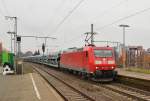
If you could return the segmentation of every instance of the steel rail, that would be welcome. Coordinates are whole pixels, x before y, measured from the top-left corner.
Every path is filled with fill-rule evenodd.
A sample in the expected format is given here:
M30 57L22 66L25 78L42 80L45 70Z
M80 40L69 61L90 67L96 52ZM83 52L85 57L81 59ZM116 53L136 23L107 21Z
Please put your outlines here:
M83 93L78 90L69 84L62 80L56 77L54 74L50 73L47 71L43 69L36 67L32 65L34 69L35 70L50 84L64 99L66 101L71 101L69 100L74 101L81 101L79 100L86 101L95 101L94 99ZM48 78L50 78L54 80L54 79L57 80L57 83L56 83L52 83ZM59 83L62 83L60 84L61 86L62 87L57 87L59 86L58 82ZM65 88L66 89L61 89L61 88ZM64 94L67 93L69 94Z

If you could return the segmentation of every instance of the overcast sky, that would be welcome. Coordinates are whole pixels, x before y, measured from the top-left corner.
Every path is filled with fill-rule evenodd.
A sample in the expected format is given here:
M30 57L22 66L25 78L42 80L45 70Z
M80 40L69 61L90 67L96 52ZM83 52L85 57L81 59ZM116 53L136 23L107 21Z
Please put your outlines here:
M90 24L93 23L94 25L94 31L98 33L95 37L95 40L102 40L117 41L122 42L122 28L117 26L121 24L127 24L131 26L126 30L126 45L143 45L145 49L150 47L150 9L142 13L134 14L141 11L145 9L150 8L150 0L83 0L79 7L73 11L69 17L58 27L58 25L68 14L81 0L0 0L0 40L2 41L5 48L10 49L10 35L7 34L8 31L13 31L13 21L4 19L4 16L18 16L18 35L28 35L47 36L56 37L57 40L48 39L47 43L49 51L53 51L59 49L63 49L71 47L80 47L84 46L84 37L85 37L83 33L90 31ZM22 38L22 51L26 51L30 50L33 51L37 49L41 49L41 45L44 41L43 39L27 38ZM120 19L124 18L130 16L130 17L126 19L118 21ZM134 15L131 18L132 13Z

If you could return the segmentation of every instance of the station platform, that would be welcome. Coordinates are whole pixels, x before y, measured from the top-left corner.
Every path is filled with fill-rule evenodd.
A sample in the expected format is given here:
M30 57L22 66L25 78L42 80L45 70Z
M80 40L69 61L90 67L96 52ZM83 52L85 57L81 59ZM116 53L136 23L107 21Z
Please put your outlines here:
M150 74L139 73L137 72L126 71L126 68L116 68L117 72L118 70L118 75L123 76L134 78L140 79L143 80L150 81Z
M29 74L19 75L5 75L7 76L0 75L0 101L63 101L63 100L57 92L38 74L36 73L27 73Z

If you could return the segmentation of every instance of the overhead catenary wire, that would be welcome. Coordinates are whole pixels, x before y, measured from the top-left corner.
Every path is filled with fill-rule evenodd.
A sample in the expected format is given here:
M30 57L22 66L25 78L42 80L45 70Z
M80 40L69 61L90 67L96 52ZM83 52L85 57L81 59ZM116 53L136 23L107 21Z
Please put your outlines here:
M112 10L114 8L118 7L119 6L128 1L128 0L124 0L120 2L115 5L113 5L113 6L107 9L104 12L101 13L103 15L108 12L109 10ZM71 40L68 40L68 41L63 42L63 44L67 43L68 42L72 40L77 39L82 36L81 35L71 39ZM63 24L65 20L67 19L67 16L64 17L64 19L58 24L58 27L60 27L62 23ZM75 8L80 5L79 4L81 4L83 2L82 0L74 8ZM71 10L72 12L73 10ZM60 25L60 26L59 26Z
M124 20L128 19L135 16L150 10L150 6L149 8L146 8L142 10L138 11L127 16L121 18L117 20L112 22L113 23L107 24L99 28L95 28L98 30L101 30L112 25Z
M101 30L110 26L119 22L130 18L145 12L150 10L150 8L146 8L142 10L141 10L129 15L119 19L109 24L103 26L99 28L96 28L96 30ZM65 44L67 42L62 43ZM74 39L73 37L72 41ZM78 35L78 37L79 37L79 36Z
M101 15L100 17L102 17L107 13L111 11L111 10L120 6L129 0L124 0L122 1L121 1L118 3L110 7L99 14L98 16ZM97 18L96 16L94 19L95 20ZM93 21L95 22L97 21Z
M61 26L73 13L81 4L84 0L80 0L69 12L58 24L54 30L53 34L54 33L61 27Z
M84 0L80 0L69 12L57 25L54 30L52 34L55 33L56 33L56 32L67 19L73 14L76 9L80 6L83 1L84 3ZM65 44L65 43L66 42L62 43Z
M123 4L129 0L124 0L120 2L107 9L100 14L103 15L109 11ZM62 43L64 44L62 45L66 44L66 43L71 41L75 39L75 40L79 38L79 37L83 37L82 36L83 35L78 36ZM81 0L81 1L82 1L83 0ZM80 2L79 1L79 3L80 3ZM96 17L95 16L95 18L96 18Z

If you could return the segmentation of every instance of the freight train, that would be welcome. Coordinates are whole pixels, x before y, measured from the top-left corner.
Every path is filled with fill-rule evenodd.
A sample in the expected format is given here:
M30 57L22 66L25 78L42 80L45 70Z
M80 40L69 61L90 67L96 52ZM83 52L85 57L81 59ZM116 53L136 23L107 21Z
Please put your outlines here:
M25 61L33 62L48 65L61 69L66 69L80 75L85 78L91 78L92 80L101 81L110 81L114 80L117 74L117 73L115 70L116 66L114 50L112 47L102 47L90 46L86 46L82 48L78 48L65 51L56 53L55 54L51 54L47 56L33 56L24 58Z

